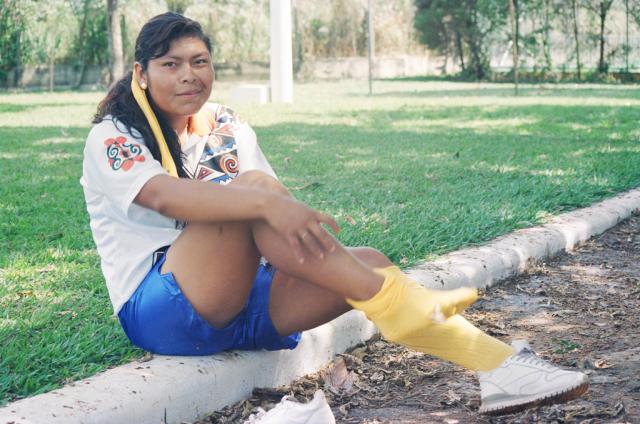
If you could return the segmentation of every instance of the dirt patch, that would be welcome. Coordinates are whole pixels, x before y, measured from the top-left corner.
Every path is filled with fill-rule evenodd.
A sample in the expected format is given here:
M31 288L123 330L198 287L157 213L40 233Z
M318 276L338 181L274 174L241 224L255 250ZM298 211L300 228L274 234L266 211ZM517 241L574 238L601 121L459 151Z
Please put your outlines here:
M563 366L577 368L590 375L591 385L585 396L566 404L544 407L502 417L491 418L478 415L479 390L474 373L434 358L374 339L340 356L331 366L319 373L299 379L290 386L277 389L257 389L251 399L217 412L201 423L240 423L259 406L269 410L285 393L303 401L309 400L316 389L323 388L338 423L529 423L537 422L640 423L640 254L640 217L633 218L571 252L539 265L527 273L490 289L464 316L489 333L507 342L520 338L527 339L541 357Z

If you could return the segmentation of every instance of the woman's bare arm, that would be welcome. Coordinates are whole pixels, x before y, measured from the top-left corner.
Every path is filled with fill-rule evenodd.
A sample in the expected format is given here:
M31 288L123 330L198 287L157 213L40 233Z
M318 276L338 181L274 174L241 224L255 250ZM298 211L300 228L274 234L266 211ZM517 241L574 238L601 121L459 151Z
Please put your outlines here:
M259 190L242 187L223 186L209 182L187 179L179 179L164 175L159 175L151 178L142 188L134 200L136 204L153 210L163 215L183 221L231 221L261 219L265 218L264 213L267 204L273 202L272 194Z
M326 224L336 232L340 229L332 217L315 210L290 197L270 191L231 185L224 186L208 182L186 179L178 179L165 175L159 175L151 178L142 188L134 200L136 204L153 210L166 216L184 221L214 222L264 220L275 230L283 235L296 254L299 260L302 256L301 246L304 245L320 255L324 252L334 251L334 240L320 224Z

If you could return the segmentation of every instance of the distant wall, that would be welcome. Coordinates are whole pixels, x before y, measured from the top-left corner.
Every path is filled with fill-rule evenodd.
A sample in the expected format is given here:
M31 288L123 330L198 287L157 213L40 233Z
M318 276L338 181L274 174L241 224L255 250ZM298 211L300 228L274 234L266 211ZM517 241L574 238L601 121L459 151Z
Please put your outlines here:
M318 59L303 63L298 76L305 79L338 79L347 78L360 79L367 78L369 74L369 63L367 57L349 57L345 58ZM433 75L440 74L441 70L435 66L439 65L427 56L414 56L404 55L391 57L386 56L374 58L372 71L374 78L388 78Z
M48 87L50 75L48 66L44 65L39 65L35 66L28 66L23 68L20 80L16 82L15 75L15 71L10 73L8 77L7 84L2 88L9 88L13 87L28 88ZM79 69L77 66L65 65L56 65L54 69L54 84L56 87L61 86L75 86L79 77ZM108 68L100 65L93 65L86 68L82 84L85 85L105 85L109 75Z
M329 79L341 79L346 78L363 79L368 77L368 59L364 57L348 57L342 58L321 59L294 64L297 79L302 80ZM428 56L406 56L378 57L374 59L373 74L375 78L387 78L413 76L435 75L440 73L440 69L436 67L440 61L431 61ZM265 62L248 62L246 63L220 63L214 64L217 78L221 80L269 80L269 65ZM45 65L24 67L20 80L16 83L15 72L10 73L7 83L3 88L47 88L49 84L49 68ZM54 87L68 87L75 86L79 77L79 67L70 65L56 65L54 75ZM105 86L109 76L108 68L104 66L93 65L87 67L81 86Z

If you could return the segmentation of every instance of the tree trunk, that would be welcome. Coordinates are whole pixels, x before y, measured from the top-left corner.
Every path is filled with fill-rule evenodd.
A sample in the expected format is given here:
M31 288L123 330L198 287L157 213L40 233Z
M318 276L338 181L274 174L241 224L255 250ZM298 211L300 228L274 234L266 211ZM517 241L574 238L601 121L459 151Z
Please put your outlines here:
M441 70L441 71L443 75L447 75L447 72L449 57L451 53L451 46L450 31L445 24L444 29L444 36L445 42L444 57L443 64Z
M24 32L25 31L21 30L17 37L16 54L16 65L14 69L14 84L16 88L22 87L22 60L23 56L22 49L23 45L22 41Z
M629 9L628 0L625 0L625 18L626 22L625 27L625 68L627 75L629 72Z
M298 9L295 3L292 4L293 16L294 45L295 54L294 67L294 74L298 75L301 69L304 62L304 58L302 46L302 35L300 29L299 22Z
M550 0L545 0L544 5L544 17L543 40L542 38L544 55L547 70L552 72L553 66L551 52L550 26Z
M86 46L84 42L89 8L89 0L84 0L83 5L83 17L79 31L78 38L79 42L80 54L79 66L80 66L78 78L72 88L76 89L80 87L84 78L86 70Z
M515 95L518 96L518 64L519 60L518 41L518 33L517 16L515 0L508 0L510 20L512 33L513 55L514 88Z
M449 57L449 49L447 48L444 53L444 58L443 63L441 69L441 73L446 76L449 73L447 72Z
M520 8L519 1L517 0L509 0L513 2L514 11L515 29L515 45L517 48L519 54L520 51L519 47L520 37Z
M52 92L54 91L54 87L55 67L55 53L50 51L49 56L49 67L48 65L49 71L49 91Z
M605 30L606 18L614 0L603 0L599 2L599 9L598 13L600 20L600 30L599 39L600 43L599 62L598 69L600 73L608 73L608 65L605 61Z
M479 80L483 80L486 76L480 44L476 39L472 39L469 44L469 47L471 51L472 66L474 70L476 78Z
M351 42L351 46L352 54L354 57L359 55L358 49L357 36L357 25L354 24L353 28L350 30Z
M625 19L626 17L625 31L626 35L625 36L625 66L626 72L628 75L629 71L629 48L630 50L629 41L629 7L628 0L625 0Z
M604 60L604 53L605 41L604 37L605 23L606 13L604 10L604 2L600 2L600 27L599 42L600 46L599 51L599 62L598 69L600 73L606 73L606 70Z
M110 69L111 79L110 83L113 83L120 79L124 73L124 66L123 49L121 27L121 15L118 6L118 0L107 0L108 26L109 37L110 59Z
M455 38L456 48L460 62L461 70L462 73L465 73L466 70L464 58L464 54L462 41L462 37L460 31L456 29L455 32Z
M578 24L578 12L577 8L578 8L577 0L571 0L573 27L574 36L576 48L576 53L577 75L579 81L581 78L581 72L580 51L579 35Z
M483 44L482 35L478 27L477 9L476 11L475 1L471 12L467 27L469 35L468 44L471 54L472 67L478 80L482 80L486 77L485 60L483 49Z

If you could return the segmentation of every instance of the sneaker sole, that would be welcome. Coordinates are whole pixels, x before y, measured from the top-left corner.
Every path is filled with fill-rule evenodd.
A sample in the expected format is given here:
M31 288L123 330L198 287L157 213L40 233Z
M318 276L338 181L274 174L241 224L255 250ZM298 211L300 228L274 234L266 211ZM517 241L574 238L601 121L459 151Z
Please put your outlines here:
M525 400L521 399L487 406L480 406L479 413L487 415L506 415L522 411L529 408L555 404L570 401L582 395L587 391L589 384L588 380L577 386L561 392L551 393L541 398L537 397L534 399Z

